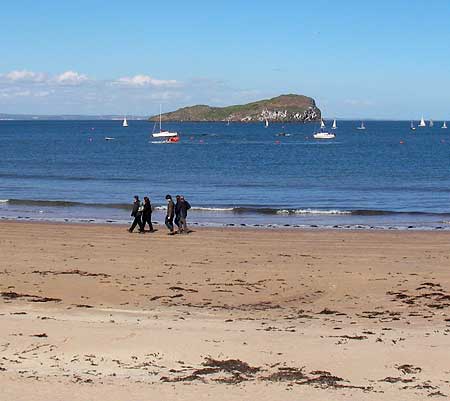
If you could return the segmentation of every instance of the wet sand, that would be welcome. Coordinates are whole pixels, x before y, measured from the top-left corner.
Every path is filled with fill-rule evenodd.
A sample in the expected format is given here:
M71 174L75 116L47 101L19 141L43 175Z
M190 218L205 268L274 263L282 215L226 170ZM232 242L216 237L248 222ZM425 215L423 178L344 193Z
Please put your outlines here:
M262 400L414 400L450 398L450 233L435 232L318 231L229 229L199 229L188 235L167 236L163 228L152 234L128 234L122 226L80 225L9 222L1 221L0 229L0 400L204 400L238 400L258 398Z

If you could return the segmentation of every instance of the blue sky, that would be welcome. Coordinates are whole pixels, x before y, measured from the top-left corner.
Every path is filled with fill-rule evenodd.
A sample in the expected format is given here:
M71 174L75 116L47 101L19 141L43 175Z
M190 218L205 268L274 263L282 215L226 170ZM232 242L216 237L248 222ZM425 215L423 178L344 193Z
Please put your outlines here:
M448 55L450 40L450 2L446 0L310 1L180 1L57 1L44 0L32 1L2 1L0 32L0 113L83 114L123 113L149 115L157 112L161 102L165 110L198 103L224 105L251 101L284 93L298 93L314 97L325 116L343 118L370 118L417 119L423 114L430 119L450 119L450 59Z

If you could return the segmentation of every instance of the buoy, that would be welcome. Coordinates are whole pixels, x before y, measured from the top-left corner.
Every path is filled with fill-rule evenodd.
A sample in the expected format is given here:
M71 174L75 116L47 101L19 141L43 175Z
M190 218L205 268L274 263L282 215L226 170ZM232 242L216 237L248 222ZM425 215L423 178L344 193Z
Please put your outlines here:
M403 142L402 140L398 143L403 144L404 144L404 140Z
M278 139L277 141L276 139L275 144L280 144L281 143Z

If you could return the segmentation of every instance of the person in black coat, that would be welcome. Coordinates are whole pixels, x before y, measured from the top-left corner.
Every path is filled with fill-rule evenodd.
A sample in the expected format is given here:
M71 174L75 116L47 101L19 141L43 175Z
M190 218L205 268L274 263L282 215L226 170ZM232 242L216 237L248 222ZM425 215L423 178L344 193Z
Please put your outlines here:
M191 206L187 200L185 200L184 196L180 196L179 213L179 229L178 231L180 234L183 233L187 234L189 232L187 226L187 220L188 210L191 209Z
M175 217L174 222L178 228L178 232L181 232L180 215L180 195L176 195L175 212Z
M142 219L142 212L143 208L140 201L138 195L134 196L134 201L132 210L131 215L134 219L132 225L128 230L131 234L132 233L137 225L139 226L139 231L140 233L144 232L143 228Z
M146 195L144 198L142 217L142 222L143 226L142 227L144 231L145 229L146 224L150 225L149 226L150 232L153 232L154 230L151 219L152 219L152 206L150 200Z

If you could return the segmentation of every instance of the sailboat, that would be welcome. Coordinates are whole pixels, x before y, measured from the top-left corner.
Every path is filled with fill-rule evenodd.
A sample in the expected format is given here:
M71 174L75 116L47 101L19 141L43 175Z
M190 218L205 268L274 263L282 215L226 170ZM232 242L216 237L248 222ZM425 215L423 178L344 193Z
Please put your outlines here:
M179 137L177 132L171 132L166 130L162 131L162 119L161 114L162 116L161 104L160 106L159 127L159 132L154 133L151 135L155 138L166 138L166 142L170 143L179 141Z
M337 125L336 120L335 118L332 125L332 129L337 129Z
M427 126L426 125L423 115L421 119L421 120L418 126L422 128Z
M356 128L359 130L365 130L366 129L363 121L361 121L361 125L358 127Z
M335 138L335 134L330 132L328 132L325 130L326 126L323 120L321 120L320 129L320 131L313 134L313 137L316 139L331 139Z
M265 128L268 128L269 124L268 120L269 119L265 118Z
M441 128L443 129L447 129L447 125L445 121L444 122Z
M434 124L433 120L430 119L429 123L429 127L431 128L435 125Z
M410 129L412 130L416 130L416 126L415 128L414 123L415 122L411 121Z
M128 127L128 123L126 117L124 117L122 125L124 127Z

